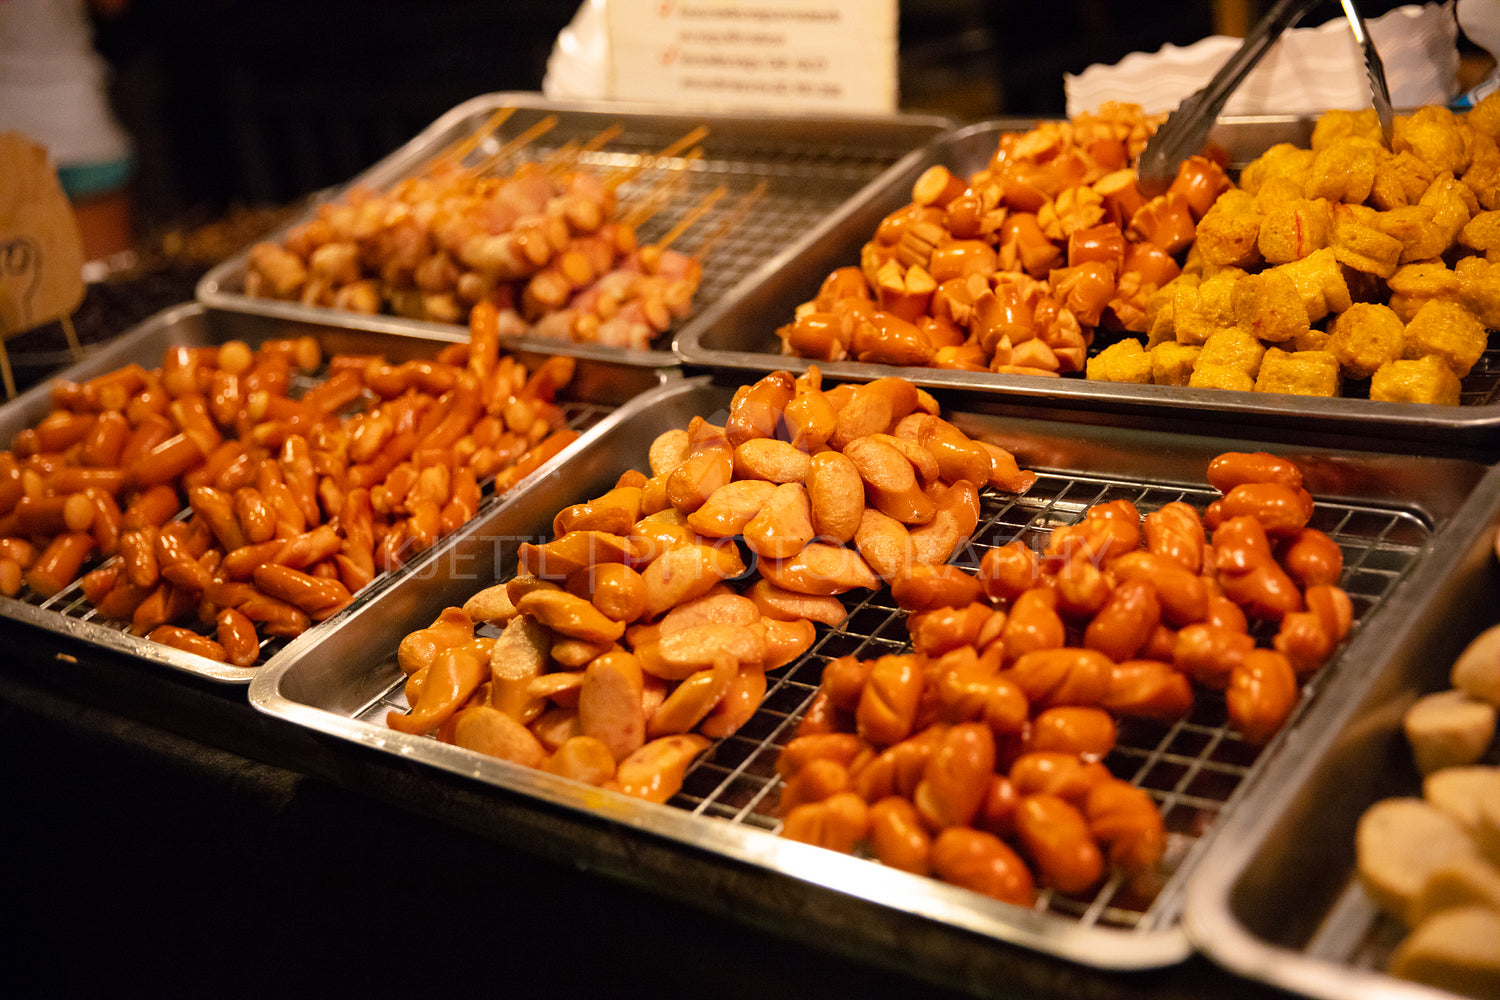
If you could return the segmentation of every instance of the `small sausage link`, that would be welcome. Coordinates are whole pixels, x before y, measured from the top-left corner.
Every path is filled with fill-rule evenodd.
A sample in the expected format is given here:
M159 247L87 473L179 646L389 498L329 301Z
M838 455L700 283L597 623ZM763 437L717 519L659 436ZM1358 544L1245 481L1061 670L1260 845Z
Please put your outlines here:
M1036 866L1041 881L1065 893L1083 893L1092 888L1102 876L1104 867L1102 855L1089 830L1086 818L1079 809L1060 797L1041 793L1024 796L1020 800L1016 817L1017 836L1026 854Z
M259 641L253 622L242 613L233 608L224 608L218 612L215 620L217 641L224 650L226 659L235 666L246 667L253 665L259 657Z
M187 628L169 624L162 624L153 629L145 637L152 641L191 653L219 662L228 662L226 652L220 643Z

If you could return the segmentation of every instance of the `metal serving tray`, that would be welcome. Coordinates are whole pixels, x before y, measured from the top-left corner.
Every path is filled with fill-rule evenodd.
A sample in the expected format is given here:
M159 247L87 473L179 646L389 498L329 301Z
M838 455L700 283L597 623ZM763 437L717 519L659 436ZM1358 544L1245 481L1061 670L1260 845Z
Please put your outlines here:
M667 805L649 804L386 727L386 712L406 707L395 651L401 638L491 583L510 578L520 541L547 539L555 511L607 491L626 468L645 469L648 445L660 432L685 425L693 414L722 421L735 386L703 376L669 382L605 417L589 447L576 452L566 467L517 491L508 505L440 544L417 570L255 676L249 698L257 709L349 744L464 777L610 822L736 863L754 865L832 890L843 903L873 903L892 919L913 914L934 922L935 938L903 943L940 968L965 944L957 930L1102 969L1157 969L1178 962L1192 950L1179 921L1184 887L1205 842L1264 758L1228 730L1222 698L1202 696L1192 716L1172 724L1128 721L1108 762L1115 772L1149 790L1165 814L1170 842L1162 869L1148 887L1112 879L1087 899L1044 893L1035 909L1021 909L942 883L778 838L776 760L819 683L824 662L842 654L870 657L907 647L904 623L887 591L847 597L852 614L841 628L821 629L812 650L774 675L763 705L751 722L707 751L688 773L682 791ZM1024 497L984 495L980 527L954 561L972 565L986 548L1018 537L1038 545L1054 526L1074 522L1089 505L1125 497L1146 512L1178 498L1203 507L1217 495L1203 481L1208 460L1225 449L1271 447L1302 465L1318 502L1314 523L1335 538L1344 550L1345 580L1359 623L1370 619L1396 583L1428 554L1434 530L1449 519L1484 471L1469 460L1415 458L1101 427L1082 438L1066 423L1000 416L986 395L938 392L945 411L964 429L1014 450L1022 465L1043 473ZM850 933L889 940L892 928L850 917ZM1309 695L1331 677L1360 666L1346 656L1315 676ZM787 922L806 920L788 900Z
M764 180L767 188L744 217L712 245L702 259L703 275L693 309L724 299L750 272L867 185L917 156L916 151L953 125L946 118L918 115L757 117L685 113L681 110L634 104L552 102L535 93L504 92L475 97L450 110L400 148L345 184L318 195L317 204L338 199L356 185L379 188L419 174L444 150L479 131L497 110L515 108L513 115L467 158L474 163L552 114L557 124L506 164L544 158L569 141L584 143L613 125L624 131L579 161L604 173L637 165L700 126L707 127L702 158L694 161L681 156L650 164L619 190L622 207L649 194L670 177L686 180L670 201L637 230L643 244L662 237L719 185L728 191L711 214L691 227L672 247L693 254L739 201ZM196 297L203 304L256 316L388 333L467 337L466 327L383 315L369 316L345 311L249 297L243 293L248 248L208 272L197 286ZM652 350L638 351L530 337L516 338L516 348L641 365L677 365L668 332ZM316 215L317 203L268 239L279 241L288 229Z
M1391 1000L1430 1000L1451 995L1391 977L1382 971L1403 931L1396 919L1379 913L1358 883L1354 856L1355 826L1364 809L1387 796L1421 795L1421 781L1401 728L1403 712L1419 695L1448 688L1449 667L1471 638L1500 620L1500 567L1494 545L1500 525L1500 471L1490 472L1448 526L1434 538L1431 553L1391 596L1377 626L1363 632L1345 657L1359 659L1361 669L1331 683L1319 703L1306 713L1275 762L1261 774L1203 858L1188 897L1185 923L1194 942L1210 959L1235 972L1279 988L1327 1000L1374 996ZM1492 746L1488 762L1500 763Z
M244 338L253 348L269 338L312 335L320 341L325 357L338 353L377 353L394 363L433 356L443 343L412 336L321 326L303 327L283 321L243 323L234 315L213 312L196 303L185 303L159 312L130 331L91 350L85 360L58 373L57 377L81 381L136 361L149 369L158 367L168 347L213 345ZM0 597L0 616L28 623L89 645L125 653L213 681L242 685L285 654L286 639L263 638L257 666L237 667L146 640L129 632L129 623L104 619L83 599L77 582L47 600L25 588L16 598ZM584 432L624 401L661 383L664 371L579 358L575 377L559 399L571 427ZM0 441L7 446L17 432L35 424L51 410L51 383L48 379L0 408ZM356 606L410 568L382 574L354 599ZM586 444L577 441L533 475L544 475ZM483 510L503 505L487 484ZM529 352L513 352L531 367L543 357ZM333 625L338 617L313 625L309 632L314 635ZM304 390L315 378L299 386Z
M1069 406L1154 419L1220 419L1243 425L1311 429L1374 441L1397 438L1430 447L1439 442L1493 447L1500 443L1500 344L1494 340L1464 382L1460 406L1452 407L1372 401L1367 398L1316 398L1295 395L1089 381L1080 375L1057 378L845 362L815 362L782 355L776 329L791 321L796 306L812 298L828 272L858 262L860 249L884 216L910 202L912 185L926 168L941 163L964 177L984 167L1003 133L1033 128L1035 120L997 119L955 129L926 147L919 158L903 163L766 264L738 295L714 304L682 326L675 347L687 365L762 372L779 368L802 370L814 362L827 374L863 379L897 373L921 385L989 392L1026 405ZM1220 119L1209 139L1227 151L1232 166L1242 166L1276 142L1308 146L1313 121L1299 116Z

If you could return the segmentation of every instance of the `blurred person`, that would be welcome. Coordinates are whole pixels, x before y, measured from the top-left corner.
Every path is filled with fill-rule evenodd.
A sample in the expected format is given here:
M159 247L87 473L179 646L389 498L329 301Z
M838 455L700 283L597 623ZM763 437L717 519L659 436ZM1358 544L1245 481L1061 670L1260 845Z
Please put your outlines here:
M135 164L133 142L113 113L107 94L108 66L94 49L91 10L102 15L118 14L127 0L0 0L0 131L15 131L46 147L78 220L85 260L94 260L132 248L133 241L130 189Z

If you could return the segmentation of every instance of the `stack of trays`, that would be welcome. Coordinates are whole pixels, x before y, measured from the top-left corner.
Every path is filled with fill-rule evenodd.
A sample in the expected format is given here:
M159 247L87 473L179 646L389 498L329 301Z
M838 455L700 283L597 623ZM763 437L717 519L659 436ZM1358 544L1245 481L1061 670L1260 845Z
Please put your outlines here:
M757 120L706 118L705 156L689 172L692 192L770 181L766 197L708 257L695 311L667 342L639 352L523 337L510 346L525 360L563 353L580 361L567 403L581 439L401 571L360 593L349 607L241 671L154 645L90 617L77 599L3 599L3 614L64 636L213 679L246 685L253 709L323 736L351 752L390 755L426 773L454 775L539 810L575 816L597 836L579 840L580 862L607 870L621 838L666 845L727 872L716 892L749 891L744 870L791 881L778 913L787 928L840 926L874 954L915 916L929 932L904 941L902 956L959 983L964 962L998 941L1099 970L1163 969L1200 952L1241 976L1312 996L1399 995L1406 987L1380 972L1370 942L1385 933L1352 878L1353 824L1365 804L1416 786L1400 737L1400 710L1419 693L1444 687L1448 663L1497 605L1493 537L1500 522L1500 475L1491 470L1497 420L1492 353L1471 374L1463 406L1448 408L833 363L818 365L830 382L899 375L931 391L955 425L1010 450L1039 480L1019 496L986 495L966 559L1017 538L1033 542L1095 504L1126 498L1144 514L1176 499L1203 508L1217 496L1202 476L1209 459L1225 451L1271 451L1298 464L1317 503L1313 523L1339 543L1356 626L1333 661L1307 682L1292 720L1259 751L1228 729L1222 700L1204 699L1189 717L1170 723L1126 722L1108 765L1148 792L1166 818L1168 845L1153 891L1143 896L1110 879L1086 898L1043 891L1035 908L1018 908L953 886L779 838L777 758L816 691L825 661L849 654L865 659L906 648L902 614L886 591L848 598L849 620L837 628L820 627L812 650L775 673L757 716L701 755L670 803L647 803L386 727L387 711L407 708L395 652L400 639L485 587L513 576L520 542L548 540L557 511L600 495L627 469L646 469L649 443L695 416L721 422L736 388L775 370L803 371L806 361L781 356L775 332L831 269L851 263L879 219L909 200L912 181L934 162L968 174L988 159L1000 131L1030 128L1030 121L988 122L956 129L931 119ZM467 339L463 328L253 298L244 294L245 256L216 268L199 287L199 302L165 312L64 375L75 380L134 360L151 368L168 346L314 334L329 353L381 353L398 362ZM626 124L610 155L627 157L667 145L706 117L547 104L530 95L500 94L465 103L351 184L382 186L413 173L505 106L519 109L496 139L556 112L556 143ZM1306 120L1223 122L1216 138L1242 163L1279 140L1306 141ZM5 407L0 426L9 437L47 412L45 386ZM802 904L799 887L820 900L818 915Z

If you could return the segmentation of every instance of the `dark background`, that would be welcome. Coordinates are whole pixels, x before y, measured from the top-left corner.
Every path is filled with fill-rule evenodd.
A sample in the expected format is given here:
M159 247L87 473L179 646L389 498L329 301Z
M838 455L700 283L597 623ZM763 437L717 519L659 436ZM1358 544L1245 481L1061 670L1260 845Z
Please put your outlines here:
M504 90L540 90L552 44L578 7L574 0L127 0L118 14L96 14L96 45L114 68L114 94L120 117L137 142L139 165L134 197L140 226L214 217L233 204L282 204L322 187L344 181L411 137L446 110L475 95ZM1006 0L908 0L900 5L902 110L935 111L970 120L1005 113L1059 115L1064 111L1063 76L1095 62L1113 62L1132 50L1189 43L1214 32L1214 2L1069 0L1027 5Z

